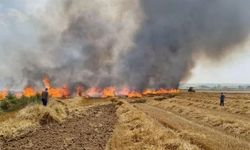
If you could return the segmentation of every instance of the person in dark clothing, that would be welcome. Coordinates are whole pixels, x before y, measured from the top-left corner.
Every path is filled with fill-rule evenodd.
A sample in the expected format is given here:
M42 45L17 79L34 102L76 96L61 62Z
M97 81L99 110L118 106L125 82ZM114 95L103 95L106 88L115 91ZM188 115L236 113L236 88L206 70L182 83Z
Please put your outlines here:
M220 106L224 106L224 103L225 97L224 93L221 93L220 100Z
M44 106L47 106L48 102L49 92L48 94L48 90L46 87L45 91L42 92L42 97L41 95L42 99L42 102Z

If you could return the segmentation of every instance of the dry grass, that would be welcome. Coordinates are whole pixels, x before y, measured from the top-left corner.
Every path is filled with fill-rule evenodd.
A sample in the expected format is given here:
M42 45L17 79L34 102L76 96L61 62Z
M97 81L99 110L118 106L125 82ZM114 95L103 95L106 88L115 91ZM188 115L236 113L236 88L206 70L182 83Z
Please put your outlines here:
M61 123L68 117L72 117L75 115L81 115L83 111L90 107L110 103L116 103L118 108L116 113L119 118L114 130L113 135L106 147L107 150L148 149L168 149L172 150L207 149L250 149L250 94L226 94L225 108L219 107L219 93L179 93L175 98L163 97L145 97L138 99L129 99L118 101L112 98L102 99L87 99L77 98L61 101L51 101L48 107L44 107L39 105L35 105L29 106L18 112L9 113L4 116L0 116L0 137L11 137L26 133L37 128L41 125L53 122Z
M6 121L4 120L8 120L10 118L14 118L16 116L17 112L18 111L15 111L11 112L1 112L0 115L0 123Z
M196 133L206 133L207 138L203 139L197 138L201 143L206 145L205 141L212 141L220 136L224 139L228 139L228 141L220 140L214 142L214 144L224 141L224 144L218 145L218 147L223 146L230 145L239 145L238 149L248 149L250 146L250 106L249 99L250 101L250 94L242 94L226 93L225 107L219 107L219 99L220 93L180 93L177 97L158 102L152 99L147 101L147 105L162 109L165 115L160 119L165 120L165 124L176 127L177 118L180 117L180 121L179 124L184 124L175 130L181 133L184 130L186 125L189 124L187 127L188 130L192 131L192 127ZM186 132L187 137L195 138L190 132ZM173 113L177 117L173 117L171 121L169 112ZM155 117L159 119L159 112L155 113ZM153 111L149 107L149 114ZM212 145L208 145L215 149ZM202 129L199 132L199 128Z
M106 149L110 150L114 150L118 149L122 150L131 149L137 149L135 150L144 149L148 149L150 150L155 149L159 150L164 149L175 149L179 150L200 149L196 145L192 145L189 141L185 141L180 138L177 133L172 130L161 125L160 123L156 122L151 118L128 103L123 101L123 104L118 108L117 113L119 117L118 124L117 124L112 137Z
M210 110L202 109L196 107L184 105L178 105L175 103L169 103L164 102L166 103L160 103L156 106L170 111L171 111L182 116L190 119L195 122L206 125L212 128L216 128L219 130L223 130L230 134L234 134L232 135L237 136L250 140L250 119L239 118L238 116L231 114L226 114L222 112L215 112Z
M19 136L26 133L34 130L40 126L45 124L54 123L61 123L67 118L73 117L76 115L82 115L82 112L86 110L87 108L92 107L99 105L106 104L111 100L109 99L85 99L78 97L77 97L73 99L61 100L51 100L49 101L49 105L47 107L37 104L30 105L21 110L17 112L4 113L0 118L0 137L6 138Z
M147 100L143 98L132 98L134 99L129 99L129 103L133 103L131 104L136 103L146 103Z
M201 108L215 110L220 111L221 109L221 107L219 105L219 98L220 94L218 93L180 93L176 98L181 100L183 100L179 102L185 101L191 103L193 106ZM226 93L225 106L223 110L224 111L235 114L246 115L244 116L250 117L250 94L238 93Z
M2 122L0 128L0 136L5 137L13 137L21 135L33 130L40 125L46 124L52 122L56 122L61 123L67 116L67 107L58 102L54 101L51 101L48 107L46 107L39 105L32 105L20 110L14 118L9 118L9 119Z
M228 135L221 131L215 130L209 126L203 125L184 117L154 106L152 106L145 104L136 104L137 107L144 112L145 112L150 116L156 121L159 122L167 128L170 128L177 132L181 137L182 139L191 141L202 149L228 150L236 150L234 149L246 150L250 149L250 143L245 140L229 135Z
M149 102L150 105L153 105L175 113L191 120L210 127L215 129L222 130L229 134L250 140L250 117L247 112L245 108L250 108L250 104L248 102L250 98L250 95L246 94L227 94L226 105L224 108L220 107L218 103L219 98L219 94L211 93L194 93L196 94L183 93L176 98L166 101L161 102L157 102L153 101Z
M228 150L240 149L245 150L250 149L250 120L249 115L250 101L249 103L250 95L248 94L226 94L226 106L223 108L219 106L219 93L181 93L173 98L151 97L143 97L147 101L143 103L134 103L132 105L123 101L117 112L119 119L112 137L106 149L186 149L205 149Z

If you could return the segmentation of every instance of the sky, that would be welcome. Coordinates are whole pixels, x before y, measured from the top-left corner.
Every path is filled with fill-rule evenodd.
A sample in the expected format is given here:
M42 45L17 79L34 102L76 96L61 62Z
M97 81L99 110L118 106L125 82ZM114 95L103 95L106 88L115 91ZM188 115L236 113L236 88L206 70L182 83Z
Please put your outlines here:
M29 21L33 14L45 4L46 0L1 0L0 5L0 63L1 61L0 68L1 70L5 70L5 66L4 63L15 63L15 60L6 59L5 55L18 55L6 49L11 49L12 45L8 41L9 39L14 37L17 40L27 40L31 42L35 42L30 35L35 35L30 33L30 32L34 33L33 25ZM233 54L224 61L222 63L216 62L216 65L207 60L201 59L203 58L198 58L195 67L192 71L192 76L185 82L190 83L250 83L250 68L249 70L250 62L250 41L242 47L236 47L242 49L242 53L238 54ZM28 47L30 45L24 45ZM26 5L22 5L25 3Z
M236 50L237 52L241 51L241 53L235 53L231 55L225 60L221 63L215 62L215 64L208 60L203 61L205 60L202 59L197 61L196 66L192 71L192 75L190 79L186 82L189 83L230 83L241 84L239 83L245 84L249 84L250 82L250 42L247 43L241 47L236 48L241 50Z

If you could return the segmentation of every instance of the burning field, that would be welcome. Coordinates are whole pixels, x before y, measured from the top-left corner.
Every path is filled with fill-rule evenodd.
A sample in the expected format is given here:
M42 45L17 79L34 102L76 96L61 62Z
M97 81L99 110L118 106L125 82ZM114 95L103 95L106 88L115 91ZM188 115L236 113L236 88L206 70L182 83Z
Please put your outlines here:
M242 54L241 47L249 41L250 29L250 1L222 0L99 0L31 0L23 2L2 0L0 4L0 104L0 149L6 150L13 149L98 149L125 149L169 149L186 150L197 149L250 150L250 143L249 94L226 94L226 107L218 107L219 94L215 93L187 93L180 90L180 83L189 81L193 71L199 61L203 61L212 66L216 67L223 63L235 53ZM41 104L41 96L45 105L47 94L49 98L49 106L44 108ZM46 89L48 93L42 91Z
M35 0L22 4L18 4L24 12L10 11L3 20L8 22L0 23L9 27L5 38L1 39L0 56L3 63L0 63L1 72L0 87L13 91L24 89L16 96L31 96L41 91L44 87L48 87L52 97L68 97L76 93L81 94L81 90L85 90L85 96L98 97L120 95L140 97L143 92L150 93L161 93L171 89L178 89L180 82L188 80L194 67L199 59L219 63L223 62L226 58L232 54L241 52L239 47L245 44L249 40L250 27L248 2L241 3L236 1L230 0L223 2L219 0L212 1L154 0L108 0L104 1L96 0L91 1L87 0L56 0L52 1L40 0L44 3L37 4ZM12 20L20 21L20 28L12 29ZM0 98L6 95L5 89L0 94Z
M48 90L49 96L52 98L58 98L60 99L74 97L76 96L88 98L97 98L118 97L140 98L142 98L140 97L151 95L151 96L156 95L176 94L180 92L179 91L178 89L166 89L162 88L158 89L153 89L137 90L133 90L127 87L119 88L112 86L104 88L93 87L87 88L82 85L78 85L72 89L69 89L68 85L65 84L63 87L53 87L50 81L47 77L43 79L44 89L47 88ZM18 98L22 97L22 96L26 97L30 97L38 95L42 94L41 93L42 89L38 90L30 86L24 88L22 92L15 92L11 93L13 94ZM0 92L0 100L3 100L11 92L6 89L1 91Z

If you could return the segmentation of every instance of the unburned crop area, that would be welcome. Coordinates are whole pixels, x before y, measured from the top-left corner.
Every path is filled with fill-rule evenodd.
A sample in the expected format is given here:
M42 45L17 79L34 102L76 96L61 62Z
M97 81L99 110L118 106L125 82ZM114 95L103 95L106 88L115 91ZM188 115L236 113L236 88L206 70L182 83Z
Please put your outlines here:
M250 118L249 114L250 102L249 104L250 94L238 93L226 93L225 107L221 107L219 104L220 93L189 93L183 92L172 96L152 96L134 99L124 99L125 102L118 108L117 113L119 119L111 139L108 145L108 149L148 149L191 150L198 149L213 150L250 150Z
M155 100L155 98L148 98L147 103L134 105L140 110L144 112L155 120L163 125L167 128L170 128L179 134L180 138L189 141L193 144L197 145L201 149L227 149L225 150L234 149L250 149L250 94L238 93L226 93L225 106L223 107L219 106L219 101L220 93L180 93L180 94L172 98L159 101Z

